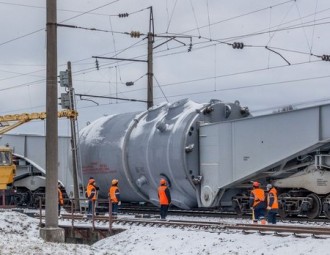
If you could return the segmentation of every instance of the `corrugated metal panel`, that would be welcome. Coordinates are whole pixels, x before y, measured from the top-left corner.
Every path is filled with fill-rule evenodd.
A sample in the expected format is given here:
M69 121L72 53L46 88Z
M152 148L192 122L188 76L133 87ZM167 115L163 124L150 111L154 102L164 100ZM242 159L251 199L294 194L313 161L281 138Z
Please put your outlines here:
M202 186L202 192L201 196L214 197L220 188L223 188L245 179L254 177L260 172L291 157L300 152L316 146L322 140L330 138L330 125L329 121L330 105L288 112L249 118L201 126L200 133L200 170L203 177ZM205 194L202 193L205 188Z

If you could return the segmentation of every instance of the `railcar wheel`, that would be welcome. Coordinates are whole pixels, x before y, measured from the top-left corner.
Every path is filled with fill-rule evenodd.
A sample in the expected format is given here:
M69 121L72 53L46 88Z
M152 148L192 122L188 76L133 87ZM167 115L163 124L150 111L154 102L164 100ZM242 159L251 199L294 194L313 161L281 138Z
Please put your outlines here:
M240 217L243 215L243 212L240 204L239 201L235 200L233 202L234 209L237 215Z
M330 218L330 203L329 205L330 201L330 195L329 195L325 198L323 206L323 211L325 215L329 220Z
M18 206L19 206L23 205L24 201L25 198L23 194L16 194L13 196L14 204Z
M309 219L313 219L319 217L322 209L322 205L321 200L316 194L312 193L313 194L310 194L306 197L312 198L312 207L308 210L306 214Z
M278 198L279 207L278 211L279 215L282 219L286 218L289 214L290 213L286 212L285 199L285 197L291 197L289 193L283 193L279 195Z

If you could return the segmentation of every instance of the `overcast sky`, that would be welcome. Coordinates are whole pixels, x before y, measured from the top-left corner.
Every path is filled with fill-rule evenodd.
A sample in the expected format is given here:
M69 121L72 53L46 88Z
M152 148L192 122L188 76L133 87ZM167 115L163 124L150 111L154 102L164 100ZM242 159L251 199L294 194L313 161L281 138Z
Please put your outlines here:
M113 57L147 60L147 41L144 36L133 38L126 34L132 31L139 31L143 34L147 34L149 29L150 5L153 9L155 37L154 48L154 103L174 102L183 98L189 98L201 104L216 99L231 102L239 100L243 106L248 106L253 114L258 114L264 110L272 110L291 104L297 107L310 103L325 103L329 98L330 62L322 61L320 56L330 54L329 44L330 4L329 0L231 0L111 0L57 0L58 23L77 26L87 29L58 27L58 71L65 71L68 60L72 62L73 76L73 83L76 93L144 100L147 100L147 64L143 62L120 61L99 59L99 71L96 67L94 56ZM0 5L0 115L17 113L45 111L46 95L45 72L46 62L46 0L1 0ZM79 114L79 128L101 116L132 111L141 111L146 109L146 104L116 100L88 98L95 102L89 101L76 97ZM44 132L45 122L37 122L18 128L14 132ZM66 120L60 120L60 135L70 134ZM244 42L244 49L232 49L233 42ZM167 39L162 36L178 36L165 44ZM129 13L127 18L118 18L119 13ZM128 81L134 81L134 86L125 86ZM65 91L59 86L59 95ZM91 27L103 31L91 31Z

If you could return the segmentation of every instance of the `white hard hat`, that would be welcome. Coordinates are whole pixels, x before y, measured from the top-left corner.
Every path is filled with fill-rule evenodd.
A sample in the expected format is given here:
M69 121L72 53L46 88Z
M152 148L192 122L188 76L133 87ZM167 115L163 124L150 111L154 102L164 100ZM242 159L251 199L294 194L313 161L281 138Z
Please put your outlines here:
M266 188L267 190L267 191L271 189L273 187L272 184L267 184Z

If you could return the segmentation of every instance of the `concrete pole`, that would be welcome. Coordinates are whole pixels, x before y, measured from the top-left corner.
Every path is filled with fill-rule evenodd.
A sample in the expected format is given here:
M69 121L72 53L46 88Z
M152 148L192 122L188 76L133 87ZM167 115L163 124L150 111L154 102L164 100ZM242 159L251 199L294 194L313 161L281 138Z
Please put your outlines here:
M78 182L78 151L77 139L76 120L72 118L70 119L71 131L71 137L72 159L73 172L74 192L74 199L75 211L80 211L79 191ZM70 106L70 110L75 110L74 99L74 91L72 83L72 76L71 63L70 60L67 64L68 76L68 84L69 94Z
M153 6L149 7L150 11L149 25L148 40L148 53L147 60L148 70L147 75L148 79L147 96L147 107L148 109L152 107L153 107L154 103L153 102L153 53L154 33L154 24L153 11L152 7Z
M153 35L150 31L148 34L148 59L147 57L148 70L147 74L148 78L147 97L147 107L148 109L152 107L153 105Z
M47 115L46 122L46 202L45 228L40 229L40 235L45 241L56 242L64 242L65 237L64 234L64 229L58 228L58 193L57 189L58 175L58 136L57 95L57 21L56 8L57 4L56 0L47 0L47 51L46 96L46 111Z

